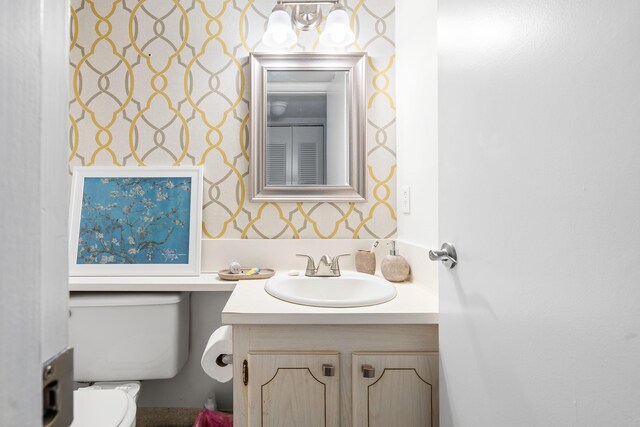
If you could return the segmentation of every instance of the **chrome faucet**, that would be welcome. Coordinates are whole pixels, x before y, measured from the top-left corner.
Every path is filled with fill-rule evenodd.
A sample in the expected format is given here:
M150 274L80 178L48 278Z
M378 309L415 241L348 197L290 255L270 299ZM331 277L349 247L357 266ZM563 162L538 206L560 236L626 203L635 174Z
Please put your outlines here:
M338 261L342 257L351 255L349 254L340 254L332 258L327 255L323 255L319 260L317 269L315 266L314 260L311 256L303 254L296 254L296 256L307 258L307 266L304 274L309 277L339 277L341 274Z

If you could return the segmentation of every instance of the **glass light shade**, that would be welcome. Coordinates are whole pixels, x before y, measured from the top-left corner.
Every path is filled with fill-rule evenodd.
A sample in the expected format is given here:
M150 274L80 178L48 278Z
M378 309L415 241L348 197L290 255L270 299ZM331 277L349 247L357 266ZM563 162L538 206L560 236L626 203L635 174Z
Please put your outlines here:
M275 48L284 48L296 43L297 37L292 28L291 22L291 18L284 7L278 4L273 10L269 18L266 30L262 40L265 45Z
M344 47L352 44L355 40L355 36L350 26L348 13L343 7L338 4L332 9L327 18L327 21L324 30L320 36L320 43L329 47Z

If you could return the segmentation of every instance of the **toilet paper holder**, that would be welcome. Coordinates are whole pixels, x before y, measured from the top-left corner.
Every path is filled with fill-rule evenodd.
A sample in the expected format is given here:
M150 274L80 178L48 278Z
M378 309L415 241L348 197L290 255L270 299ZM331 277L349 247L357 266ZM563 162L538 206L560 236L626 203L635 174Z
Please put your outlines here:
M220 354L216 359L216 363L218 366L223 367L233 364L233 355L231 354Z

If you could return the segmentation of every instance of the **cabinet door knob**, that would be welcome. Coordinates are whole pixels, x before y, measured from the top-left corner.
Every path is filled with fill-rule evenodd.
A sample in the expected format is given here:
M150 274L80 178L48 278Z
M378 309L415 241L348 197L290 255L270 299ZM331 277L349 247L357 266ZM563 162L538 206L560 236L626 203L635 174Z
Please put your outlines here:
M362 365L361 370L362 368L362 373L364 378L374 378L375 376L375 369L373 366L369 365Z
M335 368L333 365L329 364L323 364L322 367L323 376L330 377L334 376L335 374Z

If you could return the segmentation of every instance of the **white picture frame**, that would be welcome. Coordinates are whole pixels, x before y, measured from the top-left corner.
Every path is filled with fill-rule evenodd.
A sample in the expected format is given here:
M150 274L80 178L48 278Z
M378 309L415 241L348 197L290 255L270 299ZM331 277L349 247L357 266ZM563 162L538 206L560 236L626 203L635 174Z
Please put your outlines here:
M69 237L69 276L196 276L200 275L202 224L203 168L193 166L167 167L147 166L143 167L75 167L73 171L70 204Z

